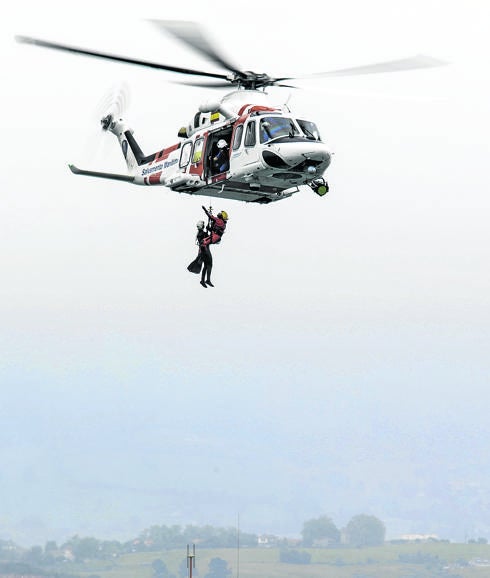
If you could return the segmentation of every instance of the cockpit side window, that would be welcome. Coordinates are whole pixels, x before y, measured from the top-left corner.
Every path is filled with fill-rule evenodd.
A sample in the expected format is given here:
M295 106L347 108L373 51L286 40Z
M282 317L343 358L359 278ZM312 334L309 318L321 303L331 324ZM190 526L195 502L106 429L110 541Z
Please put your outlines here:
M308 121L298 119L297 121L302 131L307 139L312 140L321 141L320 133L315 123Z
M255 125L255 121L250 121L247 126L245 134L244 145L250 147L250 146L254 146L256 143Z

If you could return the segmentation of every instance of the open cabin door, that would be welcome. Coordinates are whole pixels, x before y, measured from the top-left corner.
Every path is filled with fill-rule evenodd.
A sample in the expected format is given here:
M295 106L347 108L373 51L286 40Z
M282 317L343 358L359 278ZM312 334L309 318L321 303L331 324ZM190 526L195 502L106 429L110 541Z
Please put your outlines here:
M230 165L230 155L232 128L228 127L225 129L208 134L205 144L203 153L204 159L204 177L206 180L220 174L226 173L229 169ZM223 141L227 144L222 148Z

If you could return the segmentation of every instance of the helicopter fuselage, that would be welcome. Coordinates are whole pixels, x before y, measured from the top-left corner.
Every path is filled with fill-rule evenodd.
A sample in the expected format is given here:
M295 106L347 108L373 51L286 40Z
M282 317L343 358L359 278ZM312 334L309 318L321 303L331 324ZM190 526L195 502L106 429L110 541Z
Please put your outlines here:
M262 104L241 104L235 112L229 106L233 99L223 100L211 110L205 104L189 126L179 132L181 139L175 144L146 157L141 152L131 130L122 119L112 123L110 129L118 138L134 184L152 186L156 185L165 186L177 192L218 197L253 202L266 203L286 198L298 191L300 186L307 185L322 177L331 160L331 153L321 139L317 127L313 122L297 118L288 110ZM224 163L217 164L218 144L226 143L224 158ZM256 91L240 91L243 101L243 93Z

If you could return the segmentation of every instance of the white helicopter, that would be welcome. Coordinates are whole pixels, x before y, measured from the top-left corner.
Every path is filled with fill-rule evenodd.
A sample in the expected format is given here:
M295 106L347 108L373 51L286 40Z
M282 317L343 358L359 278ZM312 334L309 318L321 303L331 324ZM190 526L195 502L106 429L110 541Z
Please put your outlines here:
M268 86L296 87L285 83L294 77L271 77L267 74L242 71L221 56L201 32L196 23L179 21L150 21L226 70L227 75L183 68L94 51L26 36L15 36L18 42L177 73L214 79L210 82L196 81L185 83L193 86L222 88L231 85L237 88L218 101L202 104L188 125L178 131L179 141L152 154L145 155L139 146L129 125L113 110L101 119L102 128L117 137L127 165L128 174L118 174L88 170L69 165L73 174L117 180L139 185L162 185L177 192L258 203L268 203L287 198L306 186L322 197L330 190L324 174L331 162L331 152L322 140L316 123L293 114L287 105L274 105L265 91ZM438 66L444 63L430 57L421 56L310 75L314 77L389 72Z

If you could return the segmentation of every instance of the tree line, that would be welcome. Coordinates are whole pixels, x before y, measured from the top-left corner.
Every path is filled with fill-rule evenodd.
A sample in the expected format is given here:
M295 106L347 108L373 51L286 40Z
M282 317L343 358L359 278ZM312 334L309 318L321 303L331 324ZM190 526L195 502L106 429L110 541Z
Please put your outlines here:
M26 550L18 547L10 541L0 540L0 560L4 562L28 563L36 566L53 565L59 562L80 562L86 560L106 560L126 554L138 552L156 552L174 549L185 548L187 544L194 543L201 548L228 548L237 547L238 539L241 547L260 547L259 535L251 533L240 533L239 538L236 528L219 528L208 525L204 526L154 525L140 533L137 537L126 542L121 542L114 540L102 540L92 537L81 537L76 535L59 545L54 541L47 541L44 547L34 546ZM305 521L301 533L302 539L294 544L294 547L327 547L341 544L354 547L371 546L381 544L385 541L385 526L378 518L362 514L353 517L343 529L337 527L330 517L323 516ZM269 535L266 542L268 546L280 547L283 553L291 548L291 542L285 538ZM284 553L285 561L288 556ZM163 576L159 578L171 578Z
M302 545L306 547L337 545L342 543L353 547L374 546L383 544L385 540L386 531L384 523L374 516L363 514L353 516L344 529L339 529L330 517L324 516L304 522L302 533Z

